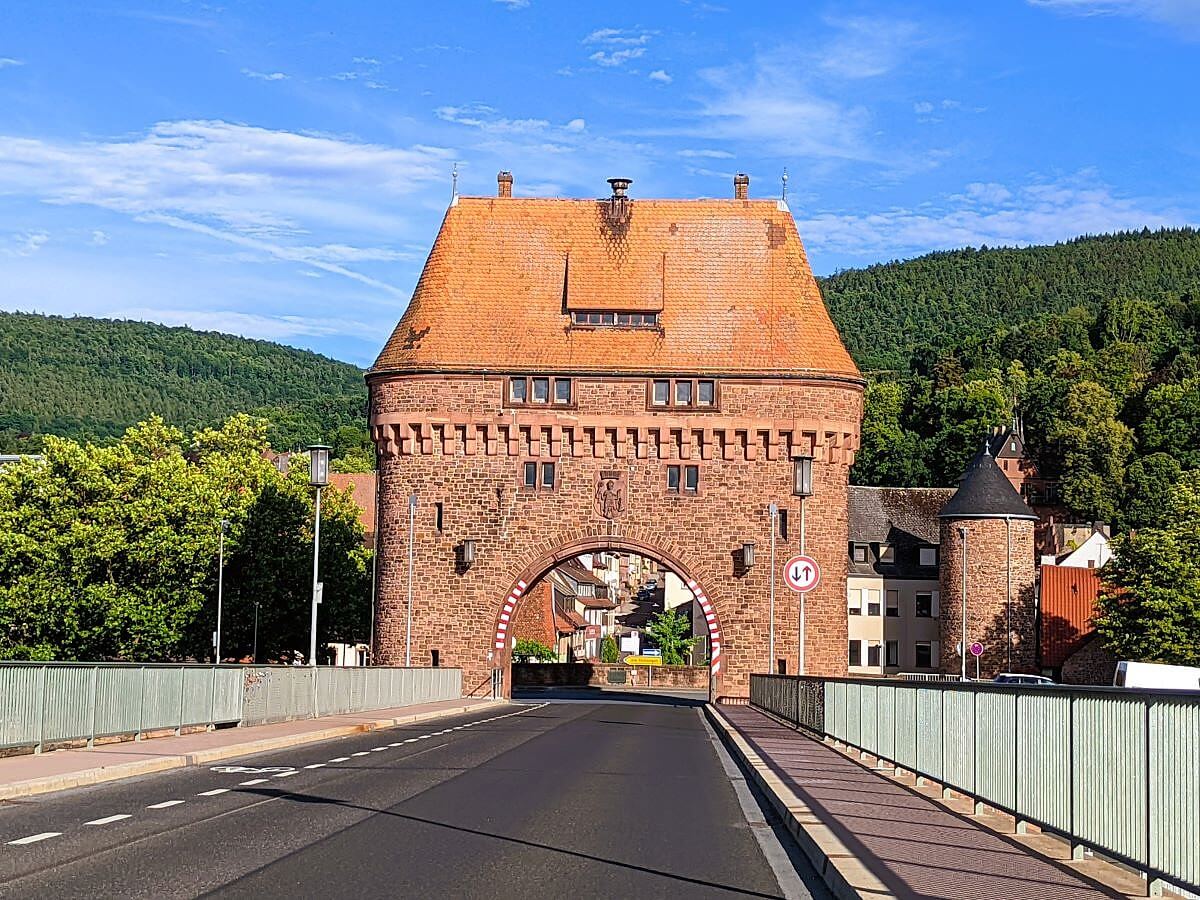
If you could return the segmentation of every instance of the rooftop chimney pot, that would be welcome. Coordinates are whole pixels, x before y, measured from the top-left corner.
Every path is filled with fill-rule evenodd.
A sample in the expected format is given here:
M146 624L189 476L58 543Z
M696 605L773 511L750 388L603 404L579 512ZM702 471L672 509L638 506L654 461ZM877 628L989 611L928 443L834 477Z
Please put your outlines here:
M497 196L501 198L512 198L513 177L512 173L508 171L500 171L497 176L498 189Z
M734 186L734 198L738 200L744 200L748 199L748 192L750 180L748 175L739 172L735 175L733 180Z
M613 197L626 197L627 191L633 180L626 178L610 178L606 180L611 187Z

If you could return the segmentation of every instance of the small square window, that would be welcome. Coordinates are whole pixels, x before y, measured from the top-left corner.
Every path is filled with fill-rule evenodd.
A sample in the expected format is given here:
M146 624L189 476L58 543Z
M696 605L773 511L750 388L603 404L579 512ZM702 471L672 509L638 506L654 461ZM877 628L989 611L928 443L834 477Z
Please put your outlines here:
M692 402L692 393L693 385L691 381L683 380L675 382L675 404L681 406L690 406Z
M886 615L889 617L899 617L899 594L898 590L887 590L886 595Z
M523 378L512 378L509 383L510 391L509 396L511 401L515 403L525 403L527 398L527 381Z
M919 564L923 567L934 567L938 565L937 554L937 548L933 547L921 547L919 551Z
M895 554L894 548L890 545L884 544L880 544L878 554L879 562L883 564L894 564Z
M898 656L898 641L887 641L885 645L885 665L888 667L899 667Z
M854 667L861 666L861 642L856 640L851 640L849 643L848 662L849 666Z
M698 381L698 386L697 401L699 405L706 406L712 406L715 401L715 383L712 381L702 381Z
M670 394L670 382L666 380L657 380L653 382L653 390L652 399L654 405L663 406L669 404Z
M607 325L611 325L615 324L615 313L602 313L601 320L602 324Z
M525 462L523 468L523 482L524 486L532 488L537 487L537 463L533 462Z
M916 594L915 603L915 615L919 618L932 618L932 593L926 592Z
M532 381L532 401L536 403L544 403L548 402L549 396L549 378L534 378Z
M667 488L669 492L678 493L680 489L680 483L681 467L678 465L669 465L667 468Z
M915 643L915 667L920 668L931 668L933 665L932 650L932 643L927 641L920 641Z
M588 324L594 325L598 325L602 323L602 317L600 313L592 313L587 316L587 320Z
M625 313L621 313L616 315L616 325L623 325L627 326L633 324L631 314Z
M552 462L543 462L541 465L542 483L542 487L547 488L553 488L555 485L555 476L556 464Z
M862 544L854 544L852 547L852 558L855 563L865 563L867 560L867 546Z
M867 616L877 616L881 615L880 594L879 590L867 590Z
M690 465L685 467L685 490L694 493L698 491L699 473L699 467Z
M572 387L570 379L559 378L554 380L554 393L555 403L560 404L569 404L571 401L571 393Z
M861 589L855 588L851 588L848 592L848 614L854 616L862 615L862 593Z

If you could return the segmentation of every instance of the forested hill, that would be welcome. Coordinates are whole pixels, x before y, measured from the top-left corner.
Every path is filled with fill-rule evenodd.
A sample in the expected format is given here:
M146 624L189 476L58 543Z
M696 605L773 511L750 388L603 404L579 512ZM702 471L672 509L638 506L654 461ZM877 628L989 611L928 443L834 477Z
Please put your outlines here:
M936 253L909 260L844 271L820 280L825 300L847 346L863 371L908 371L914 354L925 346L938 349L954 346L1047 314L1063 313L1078 306L1095 312L1103 300L1124 299L1155 300L1187 294L1200 295L1200 231L1186 228L1155 231L1146 230L1082 238L1054 245L1023 248L966 249Z
M343 425L364 429L366 392L361 369L314 353L263 341L140 322L0 312L0 452L36 450L39 433L104 440L122 434L129 426L156 414L183 428L216 424L235 412L253 412L272 420L272 444L280 449L328 437Z

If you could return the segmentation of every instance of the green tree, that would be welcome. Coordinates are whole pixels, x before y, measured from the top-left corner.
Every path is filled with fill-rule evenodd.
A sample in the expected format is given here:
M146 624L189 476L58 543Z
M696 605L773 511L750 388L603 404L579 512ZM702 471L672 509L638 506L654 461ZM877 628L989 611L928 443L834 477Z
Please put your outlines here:
M1062 494L1068 506L1089 519L1113 520L1117 515L1124 488L1125 467L1132 450L1132 434L1130 428L1117 419L1117 404L1110 392L1097 383L1085 380L1072 385L1067 391L1062 403L1047 425L1045 439L1061 462Z
M930 442L930 463L935 483L945 485L955 484L995 426L1006 424L1010 419L1010 403L998 372L991 378L970 381L937 391L933 398L932 419L934 432Z
M861 433L861 447L856 455L853 476L855 483L872 486L917 486L926 484L929 477L925 464L919 435L905 428L903 423L907 398L907 386L896 382L873 382L867 385L864 400L864 415Z
M601 645L601 662L608 664L618 663L620 660L620 652L616 641L612 635L605 635L602 640Z
M1165 384L1151 390L1146 397L1147 412L1139 430L1144 450L1169 453L1186 469L1200 468L1200 378L1189 378L1177 384Z
M551 648L534 639L522 638L517 640L512 653L514 661L523 662L554 662L558 660L557 653Z
M663 663L667 665L684 665L695 641L691 634L691 626L688 620L675 609L669 609L657 614L649 620L646 630L647 634L662 652Z
M1184 473L1170 496L1159 527L1148 527L1113 541L1114 557L1101 572L1107 588L1101 595L1095 626L1105 643L1119 658L1187 665L1200 665L1200 558L1195 551L1200 542L1200 470Z
M1170 500L1171 495L1183 471L1178 461L1167 453L1154 453L1133 461L1127 469L1124 500L1117 523L1122 530L1140 529L1159 525Z

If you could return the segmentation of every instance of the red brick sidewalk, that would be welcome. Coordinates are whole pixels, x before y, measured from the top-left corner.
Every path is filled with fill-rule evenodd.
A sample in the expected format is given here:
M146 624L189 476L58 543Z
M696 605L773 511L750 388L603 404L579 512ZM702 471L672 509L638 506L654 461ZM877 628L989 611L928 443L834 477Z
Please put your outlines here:
M100 745L92 749L72 749L0 758L0 800L91 784L303 744L484 707L494 701L464 698L356 713L246 727L229 728L137 741L127 741Z
M719 712L780 781L808 808L797 816L817 844L840 848L841 861L832 852L826 865L852 872L863 866L867 871L849 879L849 884L872 887L860 896L986 900L1087 900L1130 896L1081 876L1069 866L1031 851L1012 836L998 833L896 781L871 771L829 746L796 731L747 706L721 706Z

